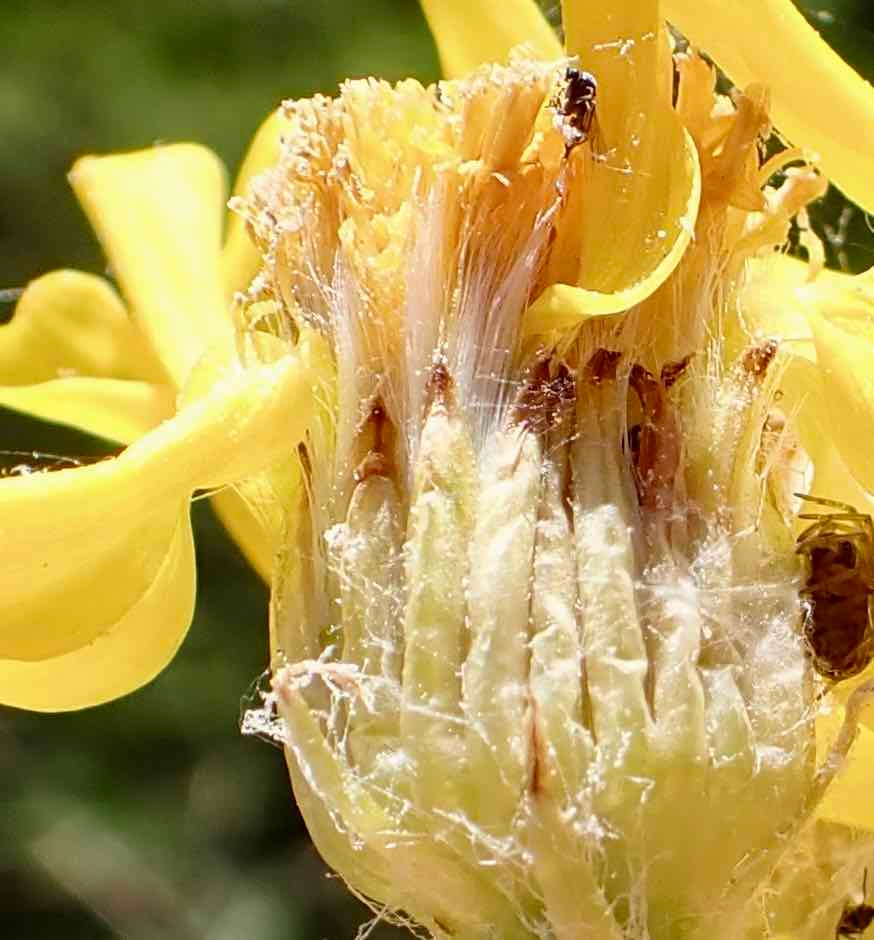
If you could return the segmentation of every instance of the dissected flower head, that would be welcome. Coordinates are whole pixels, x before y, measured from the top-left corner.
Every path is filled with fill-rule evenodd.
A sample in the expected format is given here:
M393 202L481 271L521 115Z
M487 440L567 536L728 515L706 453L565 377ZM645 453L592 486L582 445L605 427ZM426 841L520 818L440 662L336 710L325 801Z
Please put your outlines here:
M803 574L792 526L808 462L780 405L785 358L779 339L751 331L740 310L747 260L784 243L790 221L826 184L794 151L763 161L761 148L770 130L767 94L755 86L731 99L715 95L713 71L692 53L680 57L677 111L695 142L703 179L695 238L676 270L652 295L621 315L592 316L586 292L555 288L586 263L580 215L592 180L615 156L576 109L575 63L514 60L438 86L349 81L338 97L287 104L289 131L278 166L259 180L243 210L265 259L250 296L252 328L293 336L305 329L327 337L337 366L337 397L299 450L300 489L288 518L287 545L272 602L274 682L296 794L319 850L357 892L445 937L738 937L762 935L762 918L780 920L771 897L773 872L801 838L852 731L849 725L830 764L814 755L818 681L803 637Z
M0 691L4 702L41 710L83 707L124 693L153 677L174 652L191 618L195 578L188 504L195 491L210 492L264 574L272 577L272 692L297 798L324 859L376 907L441 937L647 938L831 936L864 918L863 869L873 862L870 799L855 789L874 749L864 710L871 639L873 443L858 428L874 420L872 279L829 274L805 211L832 179L869 209L872 90L828 51L787 0L718 4L680 0L563 4L565 51L531 0L423 0L450 80L435 85L348 81L336 97L289 103L263 126L231 203L236 212L221 246L222 175L209 153L186 145L79 162L70 177L109 255L128 309L99 278L59 271L31 285L0 339L0 402L129 443L120 456L91 466L18 476L0 482L0 523L11 561L0 574ZM710 50L744 90L717 95L713 69L691 49L678 55L662 15ZM756 36L766 26L805 68L803 96ZM802 266L781 255L791 232L810 259ZM774 146L771 118L794 146Z

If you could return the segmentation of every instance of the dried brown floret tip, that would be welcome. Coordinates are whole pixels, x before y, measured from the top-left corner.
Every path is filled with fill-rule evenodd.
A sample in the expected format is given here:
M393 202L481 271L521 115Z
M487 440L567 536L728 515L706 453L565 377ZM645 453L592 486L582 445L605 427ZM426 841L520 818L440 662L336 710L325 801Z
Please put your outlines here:
M618 365L622 357L622 352L603 348L597 350L588 361L584 370L584 376L587 381L597 385L603 382L616 380Z
M530 378L520 391L512 415L512 422L529 430L536 434L541 435L560 425L574 406L576 397L576 387L575 378L566 365L545 360L534 369Z

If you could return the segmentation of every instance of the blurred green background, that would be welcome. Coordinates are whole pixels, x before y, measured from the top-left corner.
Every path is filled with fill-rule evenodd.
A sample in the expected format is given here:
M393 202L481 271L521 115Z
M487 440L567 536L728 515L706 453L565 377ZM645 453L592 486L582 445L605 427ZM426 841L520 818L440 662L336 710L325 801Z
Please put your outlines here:
M6 938L236 940L350 940L371 915L326 870L310 846L291 797L280 750L238 733L240 701L267 664L266 590L225 536L204 503L195 506L200 580L198 612L187 641L173 665L149 687L121 701L80 714L44 717L0 709L0 936ZM3 0L0 26L0 288L18 288L40 273L62 265L103 272L105 262L64 180L71 162L82 153L138 148L160 141L197 140L214 148L234 169L255 126L280 99L330 91L345 77L375 74L394 80L410 74L426 82L437 77L437 59L416 0ZM864 75L874 77L874 5L870 0L823 0L805 10L827 37ZM830 262L858 271L874 263L871 220L832 193L814 215L819 234L831 233ZM0 411L0 450L35 450L81 457L108 452L106 443ZM378 940L402 934L382 926L367 935ZM0 321L13 311L0 304Z

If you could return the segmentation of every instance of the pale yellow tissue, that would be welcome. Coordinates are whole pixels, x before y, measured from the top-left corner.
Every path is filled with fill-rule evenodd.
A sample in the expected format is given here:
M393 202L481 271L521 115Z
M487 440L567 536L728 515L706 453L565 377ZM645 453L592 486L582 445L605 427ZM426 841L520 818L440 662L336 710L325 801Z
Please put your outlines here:
M779 339L786 352L815 361L815 354L803 293L811 287L808 282L808 264L798 259L778 252L749 261L747 280L740 299L742 325L748 337L754 340L769 338ZM822 272L818 281L827 273Z
M426 0L420 1L438 49L444 78L462 78L486 62L505 63L512 48L524 43L534 56L547 60L559 59L563 55L561 45L556 35L534 0Z
M756 81L768 85L771 95L771 113L776 127L788 140L816 155L825 174L852 200L868 211L874 211L874 175L871 171L871 155L874 150L874 88L841 59L806 21L791 0L665 0L662 13L698 47L710 55L739 88Z
M874 764L874 730L863 724L859 730L843 769L830 784L817 808L816 817L855 828L874 832L874 802L871 798L871 769ZM837 736L846 713L842 706L836 706L817 718L817 736L818 760L821 764L828 755L828 749Z
M849 503L864 511L871 511L874 479L871 462L870 436L863 432L874 416L874 387L871 376L874 353L874 269L858 277L824 269L811 281L806 263L780 254L752 261L748 282L741 296L742 324L753 338L773 337L781 341L783 354L780 384L780 408L790 419L814 467L813 494Z
M195 565L192 532L186 509L180 512L174 529L170 532L165 552L151 582L119 617L91 641L64 653L36 660L0 659L0 702L6 705L37 711L55 712L79 709L110 701L137 689L152 679L170 662L184 637L194 612L195 594ZM108 579L99 589L110 590L112 580Z
M0 385L22 385L75 376L82 376L140 380L157 383L167 382L166 374L136 324L132 322L115 290L101 277L72 270L58 270L40 277L29 284L19 300L9 323L0 327Z
M579 56L584 67L596 75L598 82L598 126L592 142L593 158L581 208L582 263L576 285L587 290L606 294L626 292L626 302L633 305L653 293L675 269L692 238L700 201L701 177L697 149L672 106L669 72L671 53L656 0L593 5L567 0L562 5L567 52Z
M813 495L841 501L867 512L874 512L874 501L853 477L834 442L832 421L821 374L815 361L803 356L787 356L783 362L779 388L781 395L779 407L787 416L813 466L813 476L810 491Z
M220 162L209 150L192 144L181 144L118 155L81 158L70 172L71 183L97 233L135 319L177 386L181 386L205 348L224 344L230 356L233 345L233 329L222 286L220 254L226 192L225 172Z
M874 420L874 319L864 316L853 318L846 317L834 321L819 313L812 313L810 317L825 401L830 423L830 433L844 461L858 482L870 493L874 493L874 438L870 433Z
M270 583L273 569L275 546L265 527L246 502L233 488L228 487L211 495L211 504L219 519L240 548L247 560L266 583Z
M546 288L529 307L525 313L525 333L529 336L545 336L562 334L590 318L621 313L628 309L628 296L623 292L608 294L591 291L565 284L553 284Z
M318 338L304 338L294 355L221 378L207 394L130 446L121 456L87 467L6 479L0 486L0 537L6 553L0 581L0 658L34 663L66 656L116 632L171 567L174 573L167 597L194 580L193 563L188 571L175 561L168 569L168 557L179 550L179 526L187 526L188 501L197 488L219 487L255 474L281 460L304 436L324 379L324 354ZM154 660L147 660L148 674L128 676L129 689L154 675ZM178 643L188 626L189 615L175 623ZM54 707L47 698L42 707Z

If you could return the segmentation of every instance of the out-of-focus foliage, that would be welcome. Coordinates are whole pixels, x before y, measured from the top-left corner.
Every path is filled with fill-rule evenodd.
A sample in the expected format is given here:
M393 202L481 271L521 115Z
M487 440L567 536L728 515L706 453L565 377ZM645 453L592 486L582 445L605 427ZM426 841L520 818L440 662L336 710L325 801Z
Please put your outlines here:
M280 751L237 732L239 702L267 664L266 590L219 529L204 503L196 508L198 552L202 574L196 622L176 662L154 684L122 701L81 714L43 716L3 711L0 724L0 936L44 940L194 940L347 940L370 915L324 872L293 806ZM74 158L82 153L138 148L159 140L194 139L212 146L233 169L257 123L282 98L329 91L345 76L437 77L436 56L415 0L3 0L0 45L0 288L17 288L39 273L61 265L102 271L105 263L63 178ZM807 0L818 27L866 76L874 75L874 13L869 0ZM107 443L0 412L0 450L34 450L83 458L108 452ZM851 210L842 231L843 202L834 194L817 212L815 223L822 235L827 224L845 241L832 244L831 259L858 270L871 265L869 219ZM0 468L21 462L21 456L0 454ZM382 926L369 936L377 940L394 934Z
M436 57L415 0L178 0L4 0L0 25L0 166L2 170L0 213L0 285L14 286L55 265L100 267L100 255L64 181L73 158L84 153L139 148L158 141L195 140L214 148L232 169L238 164L249 138L263 116L283 98L330 91L342 78L375 74L394 79L412 75L428 81L437 76Z

